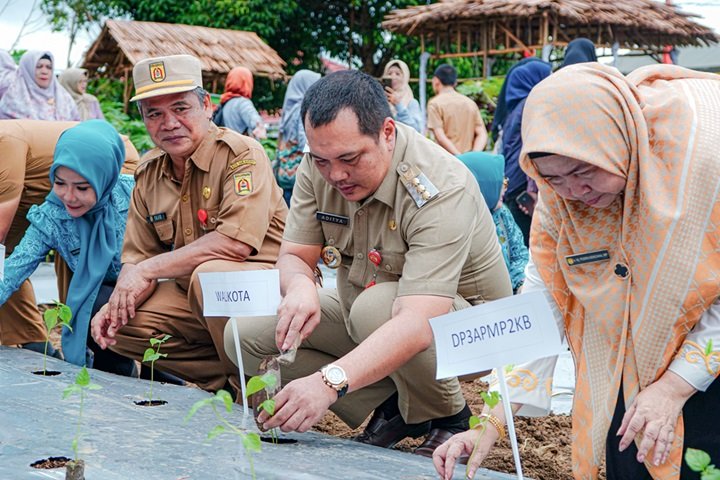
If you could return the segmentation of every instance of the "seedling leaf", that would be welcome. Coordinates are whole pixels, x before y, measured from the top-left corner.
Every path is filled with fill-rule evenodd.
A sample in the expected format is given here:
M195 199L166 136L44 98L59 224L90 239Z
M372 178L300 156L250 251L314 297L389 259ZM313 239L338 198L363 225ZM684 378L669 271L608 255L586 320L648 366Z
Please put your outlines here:
M472 429L476 427L476 426L480 424L480 419L476 416L474 415L470 417L469 422L469 428Z
M90 383L87 387L88 390L98 390L103 388L100 385L92 383Z
M713 351L713 344L712 339L709 339L706 345L705 352L705 356L708 357Z
M261 378L265 384L265 388L269 388L270 389L274 388L277 384L278 381L277 376L274 372L265 372L267 373L263 374Z
M720 480L720 470L717 469L714 465L710 465L702 474L701 476L701 480Z
M266 383L261 376L254 376L249 379L246 389L246 398L262 390L266 387Z
M208 440L211 440L218 436L226 431L225 427L222 425L217 425L211 429L207 436Z
M491 409L495 407L499 403L500 399L500 394L496 390L491 392L480 392L480 395L486 405Z
M151 348L147 348L144 354L142 362L153 361L152 357L155 355L155 350Z
M266 411L270 416L274 415L275 409L275 400L273 399L267 399L261 403L258 408L258 410L262 410Z
M149 341L152 346L156 346L156 345L165 343L168 339L173 337L170 335L166 334L162 339L154 338L150 338Z
M69 323L72 317L72 312L69 306L60 303L59 305L58 303L59 311L57 315L63 323Z
M211 404L214 400L214 397L210 397L202 400L200 400L194 403L188 413L184 418L185 422L189 421L197 412L201 408Z
M698 472L702 472L710 465L711 459L709 455L705 452L701 450L690 448L688 448L685 454L685 461L689 468L693 471Z
M250 452L261 452L261 442L260 437L256 432L251 432L244 435L242 439L244 448Z
M216 398L222 401L224 405L227 412L231 412L233 405L233 400L231 394L225 390L221 389L216 392Z
M83 367L77 375L76 378L75 382L78 386L82 387L86 387L89 386L90 382L90 376L88 371L86 367Z
M62 399L64 400L75 393L79 393L80 389L77 385L73 384L71 384L66 387L63 391Z
M46 326L48 330L52 330L57 324L58 312L55 308L51 308L46 310L43 314L43 318Z

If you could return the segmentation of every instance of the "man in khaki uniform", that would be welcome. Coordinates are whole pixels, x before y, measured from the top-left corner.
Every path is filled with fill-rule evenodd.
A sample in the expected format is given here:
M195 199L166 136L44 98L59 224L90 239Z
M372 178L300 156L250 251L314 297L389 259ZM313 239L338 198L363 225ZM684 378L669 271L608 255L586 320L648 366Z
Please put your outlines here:
M138 105L149 133L157 148L147 153L136 173L136 185L132 197L122 255L123 266L109 303L92 319L92 333L98 344L130 358L141 359L151 337L173 336L161 348L169 355L156 363L161 369L213 391L226 387L228 381L239 391L237 369L228 360L223 348L223 332L227 317L207 318L203 315L203 300L198 273L263 269L273 268L278 253L287 212L281 190L275 182L269 160L259 142L229 130L217 127L211 122L212 110L209 94L202 89L201 65L198 59L187 54L143 60L135 65L133 75Z
M455 156L470 151L482 151L485 147L488 136L478 107L473 100L459 93L455 89L457 74L455 68L447 64L443 64L437 68L432 79L432 87L436 95L429 100L427 109L428 113L427 126L432 132L437 143Z
M429 319L471 305L513 294L493 223L473 175L455 158L408 127L393 121L381 84L361 72L347 71L330 74L310 87L301 106L310 152L300 165L278 264L283 297L277 316L238 320L244 365L253 374L263 356L289 350L302 341L294 364L282 367L283 381L292 380L275 397L276 411L272 419L261 413L266 428L305 431L318 421L329 408L352 427L357 427L374 408L376 412L358 441L388 448L407 436L429 435L416 453L428 455L454 432L467 430L470 413L456 378L435 380L436 359ZM319 255L330 268L338 268L337 290L315 289L313 269ZM225 331L226 347L234 360L235 352L230 323Z
M31 206L41 204L51 189L49 173L56 144L61 134L78 123L34 120L0 120L0 242L6 246L6 256L10 255L25 233L29 225L26 216ZM26 345L41 342L36 347L44 347L45 335L45 326L37 307L32 285L27 279L0 309L0 345ZM63 302L69 285L71 273L63 260L56 256L56 271L58 275L58 289ZM126 161L121 173L132 174L135 170L139 157L138 152L127 137L123 137L126 149Z

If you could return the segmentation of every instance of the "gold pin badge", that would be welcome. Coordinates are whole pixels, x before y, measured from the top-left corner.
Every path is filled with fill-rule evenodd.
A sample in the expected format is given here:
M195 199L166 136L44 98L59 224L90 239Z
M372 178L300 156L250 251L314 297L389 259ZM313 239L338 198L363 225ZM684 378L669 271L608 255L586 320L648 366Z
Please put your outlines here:
M207 200L210 198L212 191L212 189L208 186L204 186L202 190L202 194L204 199Z
M395 231L397 228L396 220L392 219L388 221L388 227L391 231Z
M328 267L332 269L337 269L340 265L342 260L342 256L339 250L335 246L329 245L324 247L321 251L321 258L324 264Z

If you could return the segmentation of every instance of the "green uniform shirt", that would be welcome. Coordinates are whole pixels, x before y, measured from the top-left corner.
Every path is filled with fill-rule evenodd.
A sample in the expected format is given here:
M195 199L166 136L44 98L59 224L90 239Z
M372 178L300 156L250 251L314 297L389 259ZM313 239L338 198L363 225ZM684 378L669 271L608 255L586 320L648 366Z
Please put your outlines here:
M399 281L398 296L414 295L461 296L473 305L512 294L508 273L490 276L488 272L498 272L497 264L504 264L493 221L473 176L462 163L443 149L406 126L398 124L396 144L390 170L376 192L362 203L348 201L324 180L307 154L297 171L293 202L284 233L284 239L298 244L334 246L342 253L342 263L338 270L337 288L346 316L355 299L369 282ZM420 201L413 181L417 177L429 193L437 189L437 193L425 203ZM371 249L377 249L383 258L377 268L367 257ZM336 221L319 221L317 212L330 214Z

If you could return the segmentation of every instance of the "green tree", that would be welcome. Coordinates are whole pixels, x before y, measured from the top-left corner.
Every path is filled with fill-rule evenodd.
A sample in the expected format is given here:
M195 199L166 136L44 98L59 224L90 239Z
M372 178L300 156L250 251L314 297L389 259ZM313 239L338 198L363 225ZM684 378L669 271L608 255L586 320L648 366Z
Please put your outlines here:
M104 18L114 12L109 2L94 0L42 0L40 7L43 13L48 16L53 31L66 31L69 37L69 45L67 55L68 59L67 67L71 66L70 59L70 55L78 33L82 30L87 30L93 26L100 24Z

